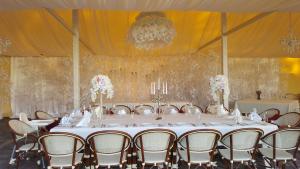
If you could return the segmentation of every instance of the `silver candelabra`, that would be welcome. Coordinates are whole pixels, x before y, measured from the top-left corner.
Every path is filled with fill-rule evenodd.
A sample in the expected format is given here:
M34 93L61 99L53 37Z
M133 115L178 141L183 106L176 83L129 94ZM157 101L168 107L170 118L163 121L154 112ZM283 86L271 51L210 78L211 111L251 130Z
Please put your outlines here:
M161 115L160 104L162 102L166 102L166 97L168 94L168 86L167 82L162 82L162 87L161 84L160 78L159 78L156 86L156 82L152 82L151 85L151 100L153 103L157 103L157 113L158 117L155 119L158 120L162 119Z

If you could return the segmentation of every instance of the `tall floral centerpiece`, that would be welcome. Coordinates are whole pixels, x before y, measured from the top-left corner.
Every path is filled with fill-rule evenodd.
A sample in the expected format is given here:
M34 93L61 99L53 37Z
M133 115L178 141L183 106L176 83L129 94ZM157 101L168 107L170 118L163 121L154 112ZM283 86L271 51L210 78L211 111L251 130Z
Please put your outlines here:
M97 75L92 78L91 83L92 86L90 90L91 92L91 98L93 102L95 102L97 98L97 95L100 95L100 108L95 110L96 115L98 118L102 118L103 110L103 95L106 95L107 98L110 99L112 98L114 93L113 88L113 86L109 77L105 75L100 75L102 74L98 75Z
M216 75L215 77L211 77L210 80L210 93L215 103L214 111L218 114L225 114L224 112L222 95L227 96L225 97L229 96L230 90L229 91L228 79L223 75Z

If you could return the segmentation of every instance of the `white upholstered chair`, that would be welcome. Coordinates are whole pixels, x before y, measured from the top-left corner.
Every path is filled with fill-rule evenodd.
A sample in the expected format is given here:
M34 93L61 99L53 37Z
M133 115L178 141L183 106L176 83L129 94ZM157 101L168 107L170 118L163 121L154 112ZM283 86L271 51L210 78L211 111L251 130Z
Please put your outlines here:
M263 119L268 122L270 122L278 119L280 115L280 111L279 109L271 108L269 109L262 111L264 112L259 113L259 116Z
M283 162L284 167L287 161L292 161L296 168L299 168L296 163L296 156L300 142L300 128L283 128L285 129L280 129L272 132L266 135L261 139L269 148L260 148L259 150L271 167L276 168L276 162ZM290 152L287 151L293 151L293 154Z
M275 124L279 126L280 127L296 127L300 125L300 113L296 112L288 112L288 113L281 115L278 119L273 122Z
M36 111L35 114L36 118L42 120L55 120L56 118L48 113L43 111Z
M127 157L128 151L129 150L132 139L127 133L119 131L112 130L109 130L105 131L101 131L90 134L87 138L87 142L89 143L92 153L95 158L95 162L94 163L96 167L97 168L101 166L103 167L104 166L109 168L112 166L118 166L122 169L125 165L127 161Z
M264 132L260 129L254 128L243 128L241 129L234 130L226 134L222 137L221 142L227 149L220 149L218 150L221 155L222 155L223 159L225 159L230 162L230 168L232 169L234 166L234 162L242 163L246 162L250 162L254 168L255 164L255 155L257 150L257 146L260 139Z
M128 106L124 105L116 105L114 106L110 109L110 111L111 113L117 115L123 115L130 114L131 112L131 110Z
M149 115L155 113L155 112L154 108L150 105L137 105L139 106L135 106L134 111L136 114L147 115Z
M162 164L167 168L171 162L172 160L169 155L176 139L177 138L176 134L172 131L165 129L148 129L150 130L145 130L140 132L136 134L133 140L134 140L134 144L137 150L138 161L141 162L142 168L144 169L145 165L149 164L151 165L158 166L158 164Z
M16 167L18 168L21 157L21 153L34 152L38 153L39 151L38 145L37 141L38 141L35 129L26 123L19 120L10 120L8 123L10 129L12 134L14 145L14 149L10 160L10 164L14 163L15 160L16 160ZM14 159L14 155L16 158L16 159Z
M194 164L201 166L204 164L209 166L213 166L214 154L218 142L221 137L221 133L219 131L210 129L199 129L195 130L192 130L187 132L183 134L178 138L177 145L178 153L181 159L188 163L189 168Z
M195 114L203 113L203 111L201 107L195 105L189 104L185 104L187 105L183 105L180 110L182 113Z
M175 106L173 105L169 105L165 104L167 105L161 105L159 108L160 112L164 114L175 114L179 113L179 109Z
M48 169L55 168L64 168L69 167L74 168L79 164L82 162L83 153L80 152L84 149L85 143L84 139L77 135L71 134L72 133L56 132L52 132L54 133L49 133L40 137L38 142L42 145L42 149L45 153L48 164L49 164Z

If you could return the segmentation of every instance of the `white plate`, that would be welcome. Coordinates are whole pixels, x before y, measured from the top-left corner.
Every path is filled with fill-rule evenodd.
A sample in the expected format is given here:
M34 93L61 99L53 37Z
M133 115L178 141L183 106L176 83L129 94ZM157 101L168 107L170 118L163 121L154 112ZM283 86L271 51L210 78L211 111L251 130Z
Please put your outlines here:
M117 127L121 125L117 123L110 123L112 124L107 124L107 127Z

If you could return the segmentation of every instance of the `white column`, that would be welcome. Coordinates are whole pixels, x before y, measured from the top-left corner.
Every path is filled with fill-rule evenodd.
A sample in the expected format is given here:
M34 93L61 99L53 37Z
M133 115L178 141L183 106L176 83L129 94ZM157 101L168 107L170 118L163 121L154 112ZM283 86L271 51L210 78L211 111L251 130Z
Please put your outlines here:
M73 99L74 109L76 109L80 107L80 62L80 52L79 29L79 23L78 10L72 10L72 21L73 39L73 49L72 53L73 63Z
M228 80L228 46L227 35L225 35L225 34L227 30L227 18L226 13L222 12L221 15L221 32L222 38L221 38L222 58L222 72L227 78ZM224 105L227 109L229 105L229 100L227 96L223 95Z

